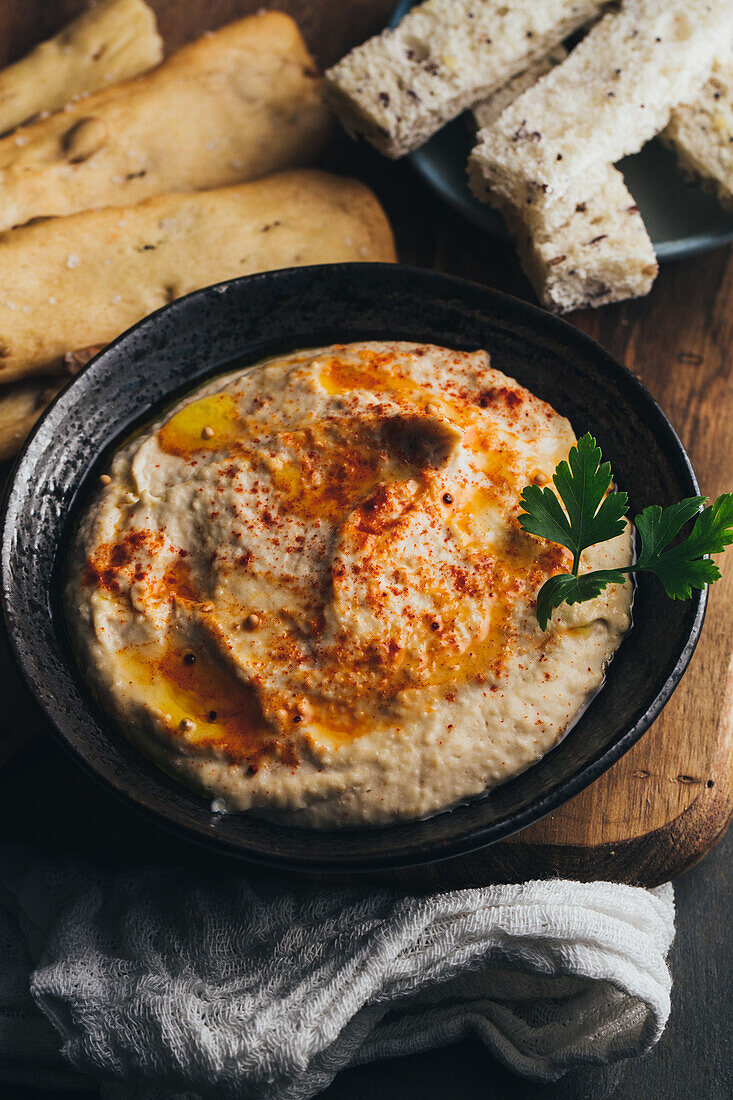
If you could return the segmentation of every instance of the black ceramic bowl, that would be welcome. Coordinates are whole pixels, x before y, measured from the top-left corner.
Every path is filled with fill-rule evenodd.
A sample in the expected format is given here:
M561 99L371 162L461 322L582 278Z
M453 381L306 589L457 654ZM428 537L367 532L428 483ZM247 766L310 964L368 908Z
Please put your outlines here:
M73 659L59 600L62 564L77 505L100 470L102 458L138 424L214 374L280 351L364 338L401 338L465 349L488 348L494 366L514 377L570 419L578 436L590 429L630 497L632 514L651 503L668 504L699 491L688 458L671 426L643 386L588 337L545 312L477 285L421 270L375 263L285 270L239 279L194 293L160 310L115 341L82 371L47 411L20 456L7 495L2 536L2 599L10 640L22 672L39 705L64 744L110 788L167 825L224 850L262 863L316 870L365 870L419 864L466 852L503 838L548 814L600 775L642 735L668 700L689 661L701 630L706 600L703 592L686 602L669 601L654 578L643 576L637 588L634 626L611 663L605 685L567 737L528 771L487 795L426 820L380 828L323 832L279 826L247 815L212 815L208 800L169 777L136 750L94 704Z

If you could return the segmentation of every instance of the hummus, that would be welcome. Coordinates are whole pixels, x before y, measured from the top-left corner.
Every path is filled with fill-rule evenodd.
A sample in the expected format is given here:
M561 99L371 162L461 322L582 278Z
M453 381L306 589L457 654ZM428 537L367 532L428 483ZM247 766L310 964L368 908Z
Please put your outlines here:
M300 351L215 379L119 450L81 521L69 558L66 607L81 663L103 705L161 765L211 795L214 810L243 810L310 827L374 825L427 816L489 789L530 766L559 740L603 681L604 669L630 624L631 585L612 586L593 601L559 609L544 632L535 619L536 594L547 577L570 568L571 556L562 547L522 532L518 521L521 489L530 482L545 484L576 439L568 421L513 380L491 368L488 354L397 342L369 342ZM586 550L584 569L629 564L631 535Z

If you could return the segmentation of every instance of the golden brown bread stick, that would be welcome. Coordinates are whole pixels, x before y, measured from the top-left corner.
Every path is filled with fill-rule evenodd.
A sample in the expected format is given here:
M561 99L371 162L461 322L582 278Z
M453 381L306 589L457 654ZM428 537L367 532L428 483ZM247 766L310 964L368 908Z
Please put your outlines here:
M141 0L103 0L86 10L54 37L38 45L25 57L0 72L0 134L19 125L40 112L56 110L75 97L98 90L118 81L128 80L160 63L163 55L163 43L157 32L154 12Z
M303 168L232 187L180 195L161 195L134 207L104 209L48 220L0 233L0 383L53 369L70 350L105 344L161 305L193 290L231 277L284 267L343 261L391 261L396 259L390 226L377 200L362 183Z
M280 12L268 12L245 18L182 48L152 72L93 94L0 140L0 229L10 228L40 216L65 215L98 207L131 205L159 193L218 187L250 179L313 160L321 150L329 129L329 116L321 97L321 82L295 22Z

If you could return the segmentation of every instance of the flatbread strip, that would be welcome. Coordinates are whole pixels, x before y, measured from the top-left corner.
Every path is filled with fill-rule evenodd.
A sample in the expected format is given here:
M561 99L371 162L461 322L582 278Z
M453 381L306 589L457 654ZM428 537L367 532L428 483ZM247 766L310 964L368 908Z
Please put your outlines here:
M399 157L423 144L433 133L465 109L484 99L591 19L605 6L606 0L515 0L511 4L498 0L428 0L412 9L394 30L388 30L357 47L326 73L326 97L349 133L362 135L389 157Z
M524 210L507 205L503 209L505 220L516 241L522 265L540 301L547 309L561 313L589 306L595 307L648 293L658 272L655 253L638 208L619 171L608 165L602 185L575 209L567 221L550 232L535 223L528 225L524 218ZM567 50L559 47L473 109L478 125L492 125L513 102L567 57Z
M491 96L475 105L473 109L474 120L479 130L494 124L508 107L522 94L535 84L568 56L568 51L562 46L558 46L549 54L536 62L511 80Z
M618 13L607 14L559 66L516 100L494 125L481 131L469 163L470 182L477 196L528 208L525 220L536 217L543 228L562 225L591 188L601 186L609 164L636 151L667 124L673 107L691 98L707 79L721 42L733 40L733 4L728 0L699 0L692 7L688 0L628 0Z
M10 130L43 111L54 111L76 97L103 88L112 83L132 78L160 63L163 55L163 43L157 31L154 13L142 0L103 0L82 14L54 37L40 44L24 58L0 72L0 133Z
M321 96L321 82L295 22L283 13L269 12L240 20L183 48L150 73L89 96L50 117L31 124L0 141L0 229L10 228L40 216L65 215L97 207L131 205L158 193L224 186L312 160L320 152L329 128L329 116Z
M395 260L391 227L374 195L359 182L304 168L233 187L189 194L159 196L131 208L109 208L36 223L0 234L0 383L53 369L68 351L106 343L158 307L193 290L229 278L266 270L330 262Z
M68 379L68 377L35 379L0 388L0 462L14 456L37 419Z
M578 206L565 224L543 232L535 225L529 228L522 219L522 211L509 207L503 212L516 241L522 265L541 302L547 309L561 313L585 307L594 307L648 294L658 273L656 256L638 208L619 171L609 165L602 186Z
M716 194L725 207L733 210L733 48L725 58L716 61L710 78L701 91L687 104L682 104L673 111L670 123L660 136L676 153L682 169L690 179Z

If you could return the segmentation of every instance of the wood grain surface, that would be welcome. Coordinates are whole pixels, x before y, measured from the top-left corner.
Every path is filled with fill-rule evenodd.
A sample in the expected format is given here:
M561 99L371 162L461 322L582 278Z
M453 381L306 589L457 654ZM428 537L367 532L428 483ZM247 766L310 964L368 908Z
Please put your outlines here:
M659 720L624 758L592 786L554 814L510 840L478 854L425 870L415 881L429 885L506 880L553 874L654 884L674 876L698 860L723 834L733 811L733 554L728 554L724 579L713 588L703 637L685 678ZM570 319L631 368L647 385L672 421L691 454L704 493L714 495L733 486L733 252L725 249L664 267L649 298L576 315ZM436 200L406 163L388 163L369 150L341 138L329 153L329 167L362 176L379 194L395 227L400 260L461 275L533 300L510 247L478 232ZM270 5L291 12L299 21L320 64L329 65L351 46L383 25L393 6L391 0L286 0ZM36 41L53 33L85 5L79 0L0 0L0 64L21 55ZM152 0L168 49L262 5L256 0ZM18 742L23 706L19 694L7 721L8 733L0 744L0 763Z

